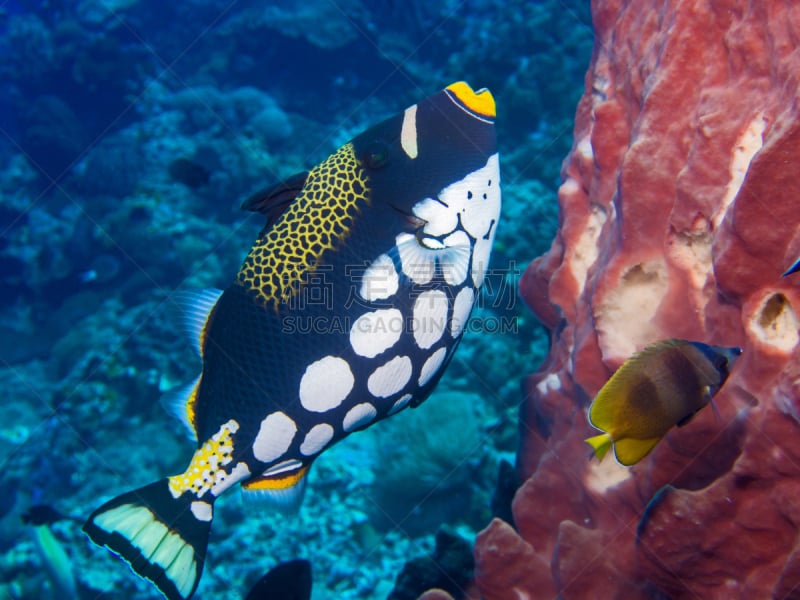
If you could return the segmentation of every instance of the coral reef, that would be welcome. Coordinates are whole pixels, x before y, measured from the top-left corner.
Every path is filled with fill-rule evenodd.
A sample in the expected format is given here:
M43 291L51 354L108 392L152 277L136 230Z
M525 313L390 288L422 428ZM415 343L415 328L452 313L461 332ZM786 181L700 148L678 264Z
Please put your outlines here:
M800 6L780 1L753 3L736 0L715 2L670 0L656 6L639 1L601 0L592 4L597 43L576 118L574 147L564 165L559 193L560 230L549 252L532 263L519 283L523 298L552 332L552 348L540 371L526 378L517 469L524 482L512 502L516 530L497 518L479 536L476 549L478 585L485 600L519 597L732 598L796 598L800 593L800 513L794 499L800 489L800 421L798 339L800 292L798 276L780 277L800 252L797 217L800 188L793 169L800 159L800 104L798 97ZM691 423L668 434L651 455L631 469L591 460L583 439L593 434L585 415L590 399L627 356L647 343L670 336L744 347L744 354L716 403L718 416L704 409Z

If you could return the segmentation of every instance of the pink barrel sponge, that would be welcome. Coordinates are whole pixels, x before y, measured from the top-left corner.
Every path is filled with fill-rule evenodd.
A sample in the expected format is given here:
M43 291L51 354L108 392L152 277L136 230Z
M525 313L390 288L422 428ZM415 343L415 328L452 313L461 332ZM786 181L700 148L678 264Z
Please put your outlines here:
M523 483L512 503L516 529L496 519L478 536L476 579L484 600L515 598L654 598L660 593L676 598L800 598L800 350L800 273L781 277L800 253L800 3L777 0L667 0L663 2L596 0L592 7L597 40L576 117L573 149L564 164L559 198L562 224L549 252L533 261L520 282L520 293L537 316L553 331L551 351L539 371L525 378L517 467ZM677 337L745 350L716 400L719 416L704 408L687 426L671 430L653 452L632 468L591 460L584 439L594 433L585 415L592 398L626 358L655 340Z

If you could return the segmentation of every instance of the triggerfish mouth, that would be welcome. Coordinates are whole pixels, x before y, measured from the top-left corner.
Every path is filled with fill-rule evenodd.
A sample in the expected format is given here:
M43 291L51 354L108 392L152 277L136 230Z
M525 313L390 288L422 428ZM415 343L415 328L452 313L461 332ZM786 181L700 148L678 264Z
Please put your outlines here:
M198 380L168 394L168 400L198 443L185 471L114 498L93 512L82 528L91 540L123 558L137 574L151 581L170 600L191 598L200 580L217 497L238 483L246 497L261 499L276 509L291 510L299 508L310 466L323 451L351 433L424 401L431 393L453 355L485 277L501 206L498 154L495 139L495 103L489 91L458 82L360 134L307 173L301 173L248 199L243 207L264 214L266 223L229 288L180 294L175 297L203 363Z

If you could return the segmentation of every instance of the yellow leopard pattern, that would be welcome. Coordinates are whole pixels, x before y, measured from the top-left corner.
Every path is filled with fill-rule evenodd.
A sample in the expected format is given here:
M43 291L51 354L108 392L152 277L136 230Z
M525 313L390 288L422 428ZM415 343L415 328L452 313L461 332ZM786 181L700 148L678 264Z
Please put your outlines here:
M263 305L277 308L279 304L287 302L302 289L303 282L315 269L325 251L335 250L348 235L358 212L369 202L367 174L356 157L352 144L348 143L311 171L302 190L273 226L257 239L238 273L237 282L255 295Z

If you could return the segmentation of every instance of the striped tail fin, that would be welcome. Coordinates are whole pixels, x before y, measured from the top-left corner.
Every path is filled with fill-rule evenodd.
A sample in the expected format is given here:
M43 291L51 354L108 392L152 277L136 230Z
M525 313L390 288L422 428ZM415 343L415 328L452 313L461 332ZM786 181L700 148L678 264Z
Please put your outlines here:
M191 597L198 585L203 568L212 519L212 504L197 499L193 494L184 494L175 499L170 491L167 478L117 497L95 510L84 525L83 530L95 544L106 547L126 561L134 572L151 581L168 600L185 600Z

